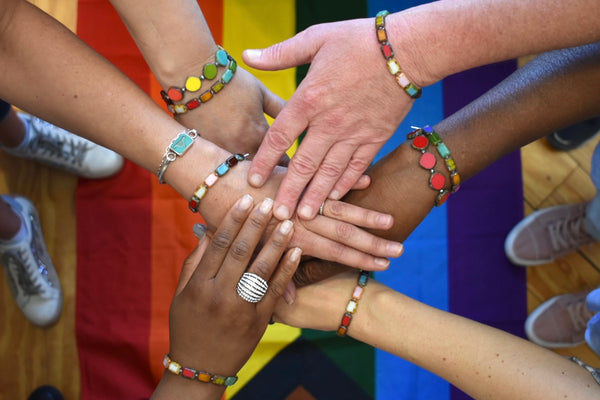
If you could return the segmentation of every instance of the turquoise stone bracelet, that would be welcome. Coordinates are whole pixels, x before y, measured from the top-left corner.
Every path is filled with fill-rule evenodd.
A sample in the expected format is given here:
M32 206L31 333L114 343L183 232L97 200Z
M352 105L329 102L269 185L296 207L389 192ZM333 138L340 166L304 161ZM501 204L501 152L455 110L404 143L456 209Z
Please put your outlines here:
M174 138L169 146L167 146L166 151L157 170L157 174L159 181L159 183L164 184L164 175L168 166L171 162L175 161L177 157L183 156L186 151L191 147L198 135L197 131L194 129L189 129L180 133Z
M398 61L395 59L393 50L388 40L387 32L385 28L385 17L390 14L387 10L382 10L376 14L376 19L375 17L377 39L381 46L381 50L383 55L386 60L389 71L393 75L400 86L411 98L416 99L420 97L422 93L422 89L416 85L410 82L406 75L402 71Z
M169 354L166 354L163 359L163 367L170 372L176 375L180 375L185 378L205 383L211 383L223 386L230 386L236 383L238 379L237 375L229 377L196 370L188 367L183 367L178 363L172 360Z
M237 69L237 62L220 46L215 55L215 64L206 64L203 69L203 73L199 77L193 76L188 77L183 87L170 87L167 91L161 90L161 97L166 104L169 111L175 115L184 114L196 108L212 99L216 93L220 92L232 79ZM225 71L217 81L207 90L198 96L182 104L174 102L183 100L184 96L186 92L196 92L201 90L203 80L213 80L217 75L217 70L219 66L227 67Z

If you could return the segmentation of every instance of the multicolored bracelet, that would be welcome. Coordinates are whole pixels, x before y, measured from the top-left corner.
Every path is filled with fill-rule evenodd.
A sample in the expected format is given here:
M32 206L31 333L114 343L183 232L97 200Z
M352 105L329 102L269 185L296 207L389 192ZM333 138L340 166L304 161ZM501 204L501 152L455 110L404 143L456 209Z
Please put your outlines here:
M186 379L195 380L205 383L211 383L223 386L230 386L236 383L238 379L237 375L230 377L213 374L204 371L200 371L187 367L183 367L178 363L172 360L169 354L164 356L163 365L168 371L176 375L180 375Z
M193 76L188 77L183 87L170 87L167 91L161 90L160 95L167 105L168 110L174 115L183 114L196 108L212 99L214 95L223 89L225 85L229 83L233 77L237 69L237 62L220 46L215 55L215 64L206 64L203 68L203 72L199 77ZM199 96L192 99L183 104L174 103L183 99L186 92L196 92L201 90L203 80L213 80L217 75L217 71L219 66L227 67L225 71L217 81L212 85L210 89L204 92Z
M164 175L168 166L171 162L175 161L177 157L182 156L191 146L199 135L195 129L187 129L178 134L167 147L156 173L161 184L165 184Z
M367 284L369 275L369 271L359 270L359 275L357 280L357 284L353 291L352 296L347 305L339 327L337 331L337 335L342 337L346 335L349 326L352 320L354 314L358 306L358 302L362 296L365 288Z
M382 10L376 14L375 20L377 40L381 45L381 50L384 57L386 59L388 68L391 74L394 75L397 82L402 88L411 98L416 99L420 97L422 93L422 89L416 85L410 82L406 75L402 71L398 62L394 56L394 52L388 40L387 32L385 28L385 17L390 14L387 10Z
M208 191L208 189L214 185L220 177L226 174L229 170L240 162L245 160L250 155L247 153L245 154L235 154L231 156L224 162L217 167L195 190L188 204L191 211L195 213L197 212L201 201Z
M427 126L423 128L418 128L411 132L407 136L407 140L411 140L411 146L422 153L419 161L419 165L430 172L429 182L429 187L438 192L434 204L439 207L447 200L450 194L456 192L460 187L460 176L456 169L456 164L450 155L450 152L436 132L431 127ZM452 182L451 191L445 189L446 183L446 177L435 170L437 159L435 155L427 150L430 143L434 145L440 155L444 160L449 171Z

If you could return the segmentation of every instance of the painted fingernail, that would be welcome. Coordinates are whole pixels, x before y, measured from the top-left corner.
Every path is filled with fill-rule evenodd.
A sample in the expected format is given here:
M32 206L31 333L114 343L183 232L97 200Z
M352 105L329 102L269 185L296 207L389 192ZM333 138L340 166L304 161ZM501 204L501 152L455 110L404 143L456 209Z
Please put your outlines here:
M261 186L263 182L263 179L261 175L257 174L254 174L250 176L249 181L252 186L257 187Z
M295 262L299 260L302 254L302 250L299 248L297 247L293 249L290 254L290 260L293 262Z
M390 262L388 259L384 258L375 258L375 264L379 265L377 266L385 267L385 268L389 267Z
M263 214L268 214L271 210L273 206L273 200L269 198L265 198L262 202L259 208L260 212Z
M248 60L255 60L260 58L262 54L262 50L258 49L248 49L244 50L244 52L245 55Z
M282 205L277 207L274 213L275 217L279 219L280 220L284 220L289 219L291 215L289 210L286 206Z
M281 223L279 230L282 234L287 235L291 230L293 226L293 222L289 220L286 220Z
M199 240L204 238L204 237L206 233L206 228L208 228L204 225L199 223L195 223L197 224L194 224L192 229L194 234Z
M313 208L307 205L303 205L298 211L298 214L302 217L308 219L313 217Z
M387 248L390 252L399 256L403 253L403 244L399 243L391 243L387 245Z
M239 200L238 205L238 209L241 210L247 210L252 206L253 202L253 197L248 194L246 194Z
M329 198L335 200L339 200L340 198L340 193L336 190L334 190L330 193Z

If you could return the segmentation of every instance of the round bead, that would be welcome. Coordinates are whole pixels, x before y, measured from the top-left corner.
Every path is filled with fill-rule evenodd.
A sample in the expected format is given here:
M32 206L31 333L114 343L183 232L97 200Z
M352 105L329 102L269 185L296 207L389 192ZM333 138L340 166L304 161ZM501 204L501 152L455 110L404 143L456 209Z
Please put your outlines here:
M419 164L425 169L429 170L435 167L437 161L435 156L432 153L426 152L424 153L423 153L419 161Z
M436 190L440 190L444 188L446 179L445 176L439 173L435 173L431 175L429 183L431 188L435 189Z
M189 91L194 92L198 91L201 87L202 86L202 82L200 78L195 76L192 76L188 77L185 83L185 89Z
M206 79L210 80L214 79L217 75L217 65L213 64L206 64L204 67L203 71L203 75Z
M227 65L228 61L227 53L225 50L221 49L217 51L215 56L216 60L216 61L219 65L223 66Z
M419 150L423 150L427 148L428 146L429 141L428 140L425 136L420 135L413 138L412 142L412 146L417 149Z
M182 100L183 96L183 93L181 89L174 87L170 87L167 92L167 96L173 101L178 101Z

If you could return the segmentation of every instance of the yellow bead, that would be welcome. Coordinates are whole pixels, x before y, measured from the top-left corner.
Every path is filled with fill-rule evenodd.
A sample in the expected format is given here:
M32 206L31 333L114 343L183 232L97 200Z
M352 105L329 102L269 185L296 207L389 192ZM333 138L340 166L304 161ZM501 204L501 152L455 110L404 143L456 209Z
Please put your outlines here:
M191 76L192 77L188 77L185 83L185 89L189 91L194 92L198 91L201 87L202 83L201 79L197 77Z

